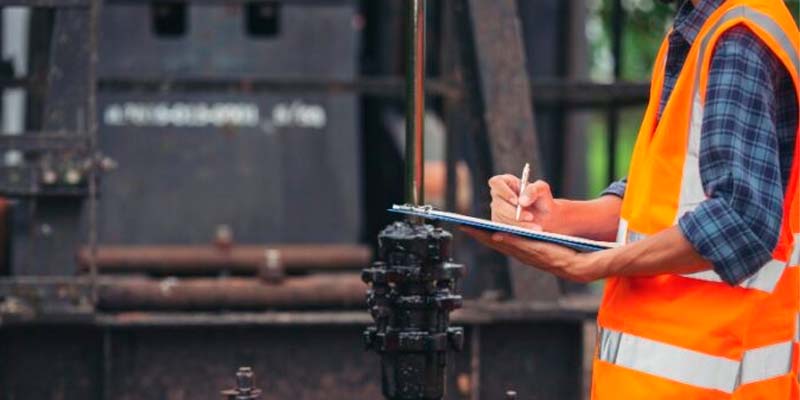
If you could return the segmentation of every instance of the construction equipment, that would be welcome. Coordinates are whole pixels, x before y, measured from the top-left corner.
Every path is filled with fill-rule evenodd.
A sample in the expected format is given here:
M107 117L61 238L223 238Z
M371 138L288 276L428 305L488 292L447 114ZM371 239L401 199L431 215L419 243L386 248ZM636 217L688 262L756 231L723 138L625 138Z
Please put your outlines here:
M421 90L409 98L403 75L403 45L419 46L422 41L402 39L402 9L409 3L344 0L206 0L146 2L123 0L0 0L0 6L32 6L28 76L0 77L0 86L27 89L32 110L20 135L0 135L0 149L23 153L26 170L0 170L0 193L8 197L7 232L0 237L11 249L0 261L0 398L83 399L219 398L219 390L228 386L231 366L245 365L268 373L269 391L261 397L302 399L377 399L385 387L430 378L418 391L460 400L501 397L510 384L525 398L579 399L581 392L583 322L592 317L593 305L561 297L556 280L521 267L509 271L506 260L472 246L459 235L427 228L415 221L395 230L384 208L403 199L403 167L398 150L380 146L387 136L380 124L385 110L413 100L412 111L422 108ZM487 212L485 180L493 174L536 160L537 152L556 157L564 149L534 140L533 106L560 107L634 103L648 94L643 85L611 86L559 79L568 46L556 46L565 9L580 10L585 1L454 0L428 3L428 112L440 114L447 127L447 164L451 174L456 161L468 164L476 191L471 214ZM365 310L361 270L374 254L384 258L395 249L377 250L371 243L388 224L383 237L399 243L427 243L440 249L419 251L440 260L417 264L446 278L431 288L430 276L411 277L395 292L406 298L419 291L437 307L406 309L376 295L372 304L415 318L431 317L436 323L375 322ZM360 351L365 325L376 324L373 346L380 347L380 332L421 332L438 346L424 351L385 351L387 377L408 361L447 360L385 385L376 353ZM389 258L371 268L374 280L416 268ZM409 202L424 202L422 170L410 161L412 190L407 190ZM419 160L422 143L412 139L409 159ZM448 321L463 328L464 349L454 353L461 340ZM554 139L561 131L546 123L543 136ZM471 267L467 276L449 260L451 256ZM547 80L530 81L546 63ZM42 377L60 377L53 385L41 385ZM416 132L423 125L412 119L408 131ZM583 35L584 20L570 22ZM92 80L88 61L98 59ZM455 311L457 293L467 298ZM91 40L87 27L101 32ZM542 165L562 165L544 157ZM448 179L451 200L455 181Z

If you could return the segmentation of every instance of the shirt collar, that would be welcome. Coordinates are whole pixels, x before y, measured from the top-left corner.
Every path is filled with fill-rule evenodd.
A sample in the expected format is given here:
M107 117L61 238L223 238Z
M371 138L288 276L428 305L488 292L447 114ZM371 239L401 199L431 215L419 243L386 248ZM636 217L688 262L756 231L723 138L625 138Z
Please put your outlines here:
M706 21L711 15L725 0L701 0L697 7L694 7L690 0L686 0L679 10L674 23L674 30L680 34L689 44L693 43L702 27Z

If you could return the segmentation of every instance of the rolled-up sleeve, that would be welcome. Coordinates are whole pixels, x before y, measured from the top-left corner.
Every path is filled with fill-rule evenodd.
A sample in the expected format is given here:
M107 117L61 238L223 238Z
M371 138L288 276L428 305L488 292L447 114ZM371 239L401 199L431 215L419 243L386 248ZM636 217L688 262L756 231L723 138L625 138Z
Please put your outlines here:
M718 275L728 284L738 284L759 270L772 256L772 251L777 242L782 218L783 189L778 134L776 130L775 76L786 71L775 60L774 55L745 28L738 27L724 34L716 48L709 74L700 147L700 174L707 199L694 210L683 215L678 222L681 231L701 256L710 261Z
M602 192L601 191L601 196L611 195L623 198L627 185L627 177L622 179L614 182L610 185Z

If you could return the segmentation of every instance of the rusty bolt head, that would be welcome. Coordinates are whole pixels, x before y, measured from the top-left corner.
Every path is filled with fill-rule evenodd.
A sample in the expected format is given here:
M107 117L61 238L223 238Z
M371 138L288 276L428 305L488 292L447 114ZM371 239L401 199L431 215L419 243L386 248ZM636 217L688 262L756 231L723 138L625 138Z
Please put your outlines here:
M243 391L247 391L251 390L254 386L254 375L251 367L240 367L236 374L238 390Z
M48 185L52 185L56 183L58 179L58 176L56 172L52 170L48 169L42 172L41 178L43 183Z
M116 161L108 157L103 157L100 161L100 166L101 170L105 171L109 171L117 168L118 165Z
M65 173L64 178L65 182L71 185L75 185L79 183L81 181L82 177L81 173L77 169L71 168L69 168Z

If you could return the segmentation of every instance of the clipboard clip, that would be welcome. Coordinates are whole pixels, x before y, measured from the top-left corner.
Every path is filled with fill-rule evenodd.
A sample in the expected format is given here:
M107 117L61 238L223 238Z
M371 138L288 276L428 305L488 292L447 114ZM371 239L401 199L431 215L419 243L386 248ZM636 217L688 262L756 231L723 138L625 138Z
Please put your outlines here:
M433 211L435 211L435 207L432 205L424 205L418 206L411 204L407 203L402 205L402 207L418 212L429 214Z

